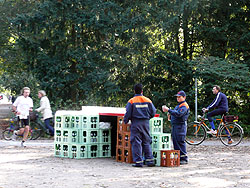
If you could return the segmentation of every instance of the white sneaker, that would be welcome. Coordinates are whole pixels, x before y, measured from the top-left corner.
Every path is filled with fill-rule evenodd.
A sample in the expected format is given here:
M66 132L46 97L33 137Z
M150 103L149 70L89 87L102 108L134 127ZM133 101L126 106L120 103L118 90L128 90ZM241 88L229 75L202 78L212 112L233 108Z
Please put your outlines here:
M206 132L209 134L215 134L216 135L217 134L217 130L210 129L212 130Z
M21 141L21 147L27 147L25 146L23 141Z
M13 135L11 136L11 140L16 141L17 133L16 135L17 131L13 131Z

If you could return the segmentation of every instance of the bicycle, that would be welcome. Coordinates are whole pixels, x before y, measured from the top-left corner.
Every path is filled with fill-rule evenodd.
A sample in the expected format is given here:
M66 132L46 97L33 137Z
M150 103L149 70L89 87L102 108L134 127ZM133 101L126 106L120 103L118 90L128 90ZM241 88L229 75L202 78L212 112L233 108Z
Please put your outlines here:
M238 120L238 116L227 115L227 116L223 114L221 118L216 119L217 123L218 121L219 123L216 134L210 134L214 137L219 138L222 143L226 146L235 146L239 144L242 140L244 132L242 127L238 124L237 125ZM205 122L207 120L205 117L206 112L204 110L202 116L197 116L199 117L199 121L195 121L190 123L189 122L187 126L186 143L187 143L191 145L198 145L202 143L206 138L208 133L207 132L211 130L207 125ZM233 142L232 143L228 142L230 138Z
M3 138L8 141L11 140L15 130L18 130L20 126L19 125L20 121L19 123L17 116L15 116L10 119L10 126L3 131L2 134ZM27 139L28 140L32 140L33 137L36 133L36 131L31 128L29 129L29 133ZM22 140L23 138L23 134L21 135L17 135L16 139L18 140Z
M33 114L32 115L36 117L33 117L33 119L30 124L31 124L32 130L36 131L34 135L33 133L32 140L35 140L43 136L44 136L44 134L51 136L49 131L44 124L45 123L41 121L41 117L37 112L33 112ZM52 123L52 127L54 123L54 122L53 120Z

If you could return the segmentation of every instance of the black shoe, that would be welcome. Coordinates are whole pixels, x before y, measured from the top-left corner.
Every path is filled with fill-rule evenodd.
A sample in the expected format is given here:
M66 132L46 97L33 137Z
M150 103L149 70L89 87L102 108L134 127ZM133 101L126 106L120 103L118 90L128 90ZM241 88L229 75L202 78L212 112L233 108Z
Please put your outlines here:
M136 164L132 164L132 167L143 167L143 165L142 164L134 163Z
M155 164L153 163L151 163L146 165L149 167L155 167Z
M188 164L188 161L182 160L180 161L180 165L183 165Z

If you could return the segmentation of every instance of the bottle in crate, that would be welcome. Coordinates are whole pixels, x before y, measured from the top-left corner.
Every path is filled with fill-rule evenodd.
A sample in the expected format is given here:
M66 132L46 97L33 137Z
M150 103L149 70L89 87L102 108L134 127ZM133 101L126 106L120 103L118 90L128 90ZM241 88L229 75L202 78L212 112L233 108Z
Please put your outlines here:
M118 133L123 132L123 117L117 117L117 131Z
M133 163L132 153L131 148L124 148L124 162L129 163Z
M69 142L69 131L67 130L63 130L62 141L62 142L67 143Z
M124 162L124 152L123 147L117 147L116 150L116 161L119 162Z
M180 151L178 150L161 150L161 166L171 167L175 167L180 166Z
M96 116L91 116L90 119L90 127L88 128L93 129L99 129L99 118Z
M70 142L73 143L78 143L79 141L78 142L78 137L79 131L77 130L71 130L70 133L71 133L70 136Z
M130 134L132 133L129 132L124 132L123 135L123 147L126 148L131 148L130 138Z
M117 133L117 147L123 147L123 133Z
M79 153L79 157L82 158L87 158L88 157L87 153L88 155L87 145L79 145L80 148Z
M57 157L61 157L62 153L61 152L62 147L61 149L61 143L55 143L54 151L55 153L56 158Z
M62 127L62 117L60 116L56 116L55 121L55 129L61 129Z
M84 116L81 117L82 122L81 123L81 128L83 129L87 129L88 127L88 121L87 116L82 115Z
M111 143L111 130L109 129L101 129L99 134L100 136L100 143Z
M62 153L62 157L68 158L69 156L69 145L67 144L63 144L63 146L62 150L63 148Z
M69 115L65 115L64 118L63 128L67 128L66 129L70 128L70 116Z
M57 130L56 128L55 133L56 131L55 138L55 142L62 142L62 130Z
M77 152L77 146L76 145L72 145L71 148L70 158L77 158L78 157L77 154L78 150Z

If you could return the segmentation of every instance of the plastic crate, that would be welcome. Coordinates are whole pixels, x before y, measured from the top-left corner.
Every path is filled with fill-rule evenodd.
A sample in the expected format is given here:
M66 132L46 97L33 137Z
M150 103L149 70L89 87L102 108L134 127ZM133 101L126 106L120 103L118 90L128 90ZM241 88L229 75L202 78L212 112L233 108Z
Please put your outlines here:
M99 116L92 116L82 115L81 118L81 129L99 129Z
M180 166L180 151L178 150L161 150L161 166L170 167L176 167Z
M150 118L149 124L150 122L150 133L153 134L158 134L163 133L163 118L155 117L151 119Z
M62 153L62 144L60 143L56 143L55 141L54 148L54 156L57 157L61 157Z
M100 141L99 139L100 143L111 143L111 129L100 129L99 131Z
M55 134L54 138L55 142L62 142L62 130L59 129L55 129Z
M80 159L85 158L89 157L88 156L88 150L87 145L76 144L72 144L70 147L70 158Z
M98 158L99 157L99 153L100 149L99 151L99 145L97 144L90 144L92 145L87 145L88 149L87 147L88 151L87 150L88 154L88 158Z
M79 143L84 144L92 144L99 143L100 138L99 133L100 135L100 131L98 130L79 130Z
M167 133L162 133L164 134L153 134L152 137L152 145L151 143L152 150L167 150L171 149L171 134Z
M153 158L161 158L161 150L153 150L152 152Z
M81 131L74 129L76 130L69 130L69 143L79 143L79 132Z
M99 144L99 157L111 157L111 144Z

